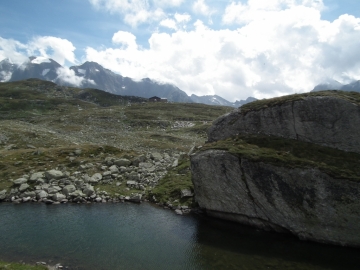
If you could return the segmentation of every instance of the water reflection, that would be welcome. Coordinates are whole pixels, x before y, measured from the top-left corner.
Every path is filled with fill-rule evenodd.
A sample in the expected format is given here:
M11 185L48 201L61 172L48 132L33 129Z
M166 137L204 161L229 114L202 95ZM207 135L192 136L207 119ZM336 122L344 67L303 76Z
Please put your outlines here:
M292 235L274 233L257 230L247 226L244 226L234 223L203 217L199 219L196 238L196 242L201 245L200 251L203 265L208 269L340 269L360 269L360 249L348 248L326 245L310 242L300 241Z
M27 204L22 205L0 204L0 259L17 261L21 259L31 262L42 260L63 263L73 269L360 269L359 250L322 245L299 241L291 236L259 231L232 223L195 216L178 216L171 212L147 204L137 205L131 204L61 205Z

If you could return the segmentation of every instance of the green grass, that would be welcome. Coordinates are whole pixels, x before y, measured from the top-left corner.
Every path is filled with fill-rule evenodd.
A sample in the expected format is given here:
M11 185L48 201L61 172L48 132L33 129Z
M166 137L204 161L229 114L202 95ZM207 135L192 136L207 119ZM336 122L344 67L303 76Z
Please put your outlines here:
M334 90L326 91L312 92L300 94L296 94L283 96L269 99L265 99L259 100L246 104L241 107L241 114L245 114L250 111L257 111L268 107L272 107L281 105L285 103L292 102L304 99L308 97L334 97L343 99L351 102L355 104L360 105L360 93Z
M39 265L33 265L17 263L12 263L1 261L0 262L0 270L44 270L49 269L45 266Z
M148 103L144 104L136 104L125 108L125 113L127 118L133 120L137 119L148 120L156 120L179 121L212 121L221 115L222 115L234 109L230 107L218 106L212 106L203 104L191 103Z
M188 157L184 157L184 158L180 160L178 166L168 171L167 175L159 181L158 185L149 193L150 198L155 195L156 200L161 203L167 203L168 201L172 202L177 201L177 203L172 203L175 205L184 205L193 206L194 202L193 197L187 198L181 198L181 189L187 189L194 190L192 181L191 180L190 162Z
M356 181L360 181L360 167L358 166L360 158L360 154L338 150L333 148L326 147L300 141L269 136L248 136L240 135L229 139L207 144L200 150L203 151L209 149L222 149L239 156L253 161L269 163L278 166L283 166L293 168L316 168L336 178L344 178Z

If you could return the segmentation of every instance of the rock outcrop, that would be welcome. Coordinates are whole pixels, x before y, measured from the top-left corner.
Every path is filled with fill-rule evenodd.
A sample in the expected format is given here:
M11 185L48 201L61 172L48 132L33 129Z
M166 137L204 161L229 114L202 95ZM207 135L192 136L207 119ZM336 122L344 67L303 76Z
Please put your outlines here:
M221 117L215 121L208 134L209 141L218 141L240 133L244 134L263 134L305 141L346 151L350 151L360 153L360 117L360 106L349 98L341 98L341 96L326 96L326 94L317 96L315 92L299 98L278 104L280 105L270 106L265 105L263 109L250 109L244 112L244 108L240 108L227 115ZM329 91L330 94L336 91Z
M314 143L320 149L339 148L344 155L359 155L351 152L360 152L360 139L359 134L360 112L358 103L333 96L302 96L299 100L266 105L257 110L237 111L222 117L215 122L209 133L209 141L223 140L211 144L191 156L192 179L194 184L195 200L211 216L234 221L264 229L291 233L303 239L348 246L360 247L360 177L341 177L326 170L315 162L301 163L294 165L294 157L291 153L274 150L274 156L268 157L269 153L257 146L246 149L250 145L241 140L228 139L236 135L245 136L270 135L282 140L282 138L293 139L294 142L303 141ZM224 151L224 142L228 142L229 148ZM236 152L233 147L237 145L242 151ZM216 145L223 142L217 150ZM253 151L257 151L256 158ZM288 164L286 155L289 155ZM306 144L309 148L312 144Z

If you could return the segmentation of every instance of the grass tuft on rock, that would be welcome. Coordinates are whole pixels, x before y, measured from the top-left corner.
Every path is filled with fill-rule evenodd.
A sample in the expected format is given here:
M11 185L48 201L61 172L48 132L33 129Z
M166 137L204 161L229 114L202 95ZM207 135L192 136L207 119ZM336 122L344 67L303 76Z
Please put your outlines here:
M246 104L241 107L241 113L244 115L250 111L256 111L270 107L279 106L285 103L292 102L305 99L309 97L331 97L343 99L351 102L355 104L360 105L360 93L336 90L326 90L328 91L310 92L301 94L297 94L289 95L268 99L264 99L251 102Z
M15 263L5 262L0 260L0 270L44 270L49 269L45 266L41 265L32 265L19 263Z
M157 202L164 204L169 202L175 205L181 205L194 206L194 202L193 197L187 197L181 198L181 190L186 189L194 191L193 184L191 180L190 161L188 156L184 156L179 162L178 166L169 170L166 176L161 179L158 184L153 190L149 192L150 200L154 196Z
M243 158L258 162L264 162L279 166L294 168L317 168L335 178L343 179L347 179L355 181L360 181L360 168L358 165L360 158L360 154L351 152L347 152L332 148L295 140L263 135L255 135L251 136L239 135L228 139L206 144L200 151L211 149L222 149Z

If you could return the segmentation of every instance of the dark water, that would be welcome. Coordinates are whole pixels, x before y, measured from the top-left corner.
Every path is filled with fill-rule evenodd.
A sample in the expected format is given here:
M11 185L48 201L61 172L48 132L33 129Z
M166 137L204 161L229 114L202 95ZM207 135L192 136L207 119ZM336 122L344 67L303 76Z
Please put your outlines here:
M232 223L195 216L177 216L171 211L160 209L148 204L100 204L82 205L74 204L60 205L26 204L17 205L2 203L0 207L0 259L11 261L23 260L27 262L46 261L55 264L59 262L71 269L249 269L339 269L343 270L360 269L360 249L343 248L299 241L291 236L264 232Z

